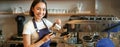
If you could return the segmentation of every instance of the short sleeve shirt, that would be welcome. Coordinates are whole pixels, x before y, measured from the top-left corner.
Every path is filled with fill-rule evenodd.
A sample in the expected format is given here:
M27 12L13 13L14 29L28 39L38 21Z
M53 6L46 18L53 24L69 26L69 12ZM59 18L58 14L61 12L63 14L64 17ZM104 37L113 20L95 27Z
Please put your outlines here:
M32 43L38 40L39 38L39 36L34 26L32 19L30 20L26 23L25 23L23 31L23 34L27 34L31 35L32 41ZM54 24L48 20L44 18L43 21L41 20L40 22L36 22L37 27L39 30L45 28L46 28L46 27L43 22L44 21L48 28L49 28Z

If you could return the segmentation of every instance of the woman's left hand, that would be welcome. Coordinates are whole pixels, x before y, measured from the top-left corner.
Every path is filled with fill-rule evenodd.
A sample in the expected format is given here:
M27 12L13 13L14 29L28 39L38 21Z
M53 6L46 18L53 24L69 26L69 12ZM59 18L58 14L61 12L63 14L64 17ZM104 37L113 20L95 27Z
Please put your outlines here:
M55 18L55 23L59 25L61 25L61 20L57 18L56 20Z

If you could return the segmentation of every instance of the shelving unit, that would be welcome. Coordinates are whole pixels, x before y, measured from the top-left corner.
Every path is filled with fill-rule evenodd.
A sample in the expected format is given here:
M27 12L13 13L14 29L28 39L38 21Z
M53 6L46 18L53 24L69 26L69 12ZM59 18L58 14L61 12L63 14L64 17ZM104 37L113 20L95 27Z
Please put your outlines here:
M47 15L52 16L65 16L78 15L96 15L93 13L86 13L82 12L84 13L50 13ZM11 12L0 12L0 16L1 14L4 15L17 15L21 13L18 13L14 14ZM49 2L50 1L50 2L54 1L52 2L57 1L55 2L64 1L69 1L67 2L71 1L69 2L74 1L81 1L79 0L47 0L45 0ZM14 1L34 1L32 0L11 0ZM30 14L27 12L23 14L26 16L28 16ZM9 0L5 0L3 1L7 1ZM95 0L90 0L93 1ZM4 0L0 0L2 1ZM73 2L73 4L74 4L74 3Z

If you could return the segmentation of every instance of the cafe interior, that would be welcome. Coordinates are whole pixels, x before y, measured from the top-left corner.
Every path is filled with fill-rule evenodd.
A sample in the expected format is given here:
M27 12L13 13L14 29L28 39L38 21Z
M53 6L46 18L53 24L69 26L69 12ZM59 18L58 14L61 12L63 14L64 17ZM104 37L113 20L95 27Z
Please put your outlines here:
M56 35L54 36L56 37L51 39L50 47L120 47L120 12L120 8L119 4L120 0L46 0L47 4L48 17L47 19L53 23L54 23L55 19L57 18L61 19L62 23L61 25L61 29L58 31L53 31ZM24 47L23 44L23 38L22 34L24 25L29 19L33 19L32 18L29 14L29 12L30 6L33 0L0 0L0 47Z

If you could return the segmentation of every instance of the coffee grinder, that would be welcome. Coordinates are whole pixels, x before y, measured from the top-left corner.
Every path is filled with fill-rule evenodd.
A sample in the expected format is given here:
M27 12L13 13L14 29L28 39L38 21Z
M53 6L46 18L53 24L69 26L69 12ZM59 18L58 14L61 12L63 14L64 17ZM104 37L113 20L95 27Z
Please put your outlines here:
M23 40L22 34L23 30L23 29L25 18L23 15L17 15L19 16L15 17L15 19L17 23L17 35L13 35L11 38L11 40Z

